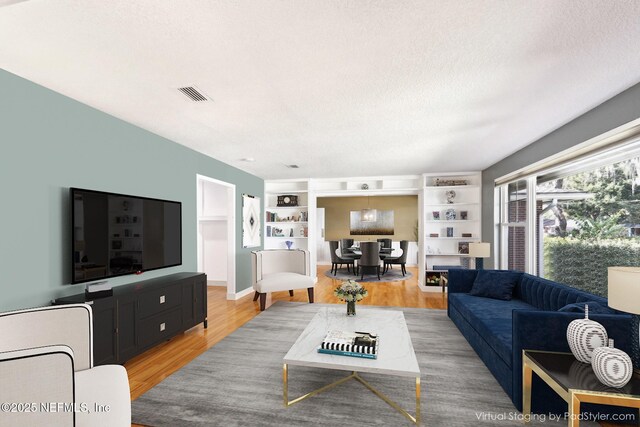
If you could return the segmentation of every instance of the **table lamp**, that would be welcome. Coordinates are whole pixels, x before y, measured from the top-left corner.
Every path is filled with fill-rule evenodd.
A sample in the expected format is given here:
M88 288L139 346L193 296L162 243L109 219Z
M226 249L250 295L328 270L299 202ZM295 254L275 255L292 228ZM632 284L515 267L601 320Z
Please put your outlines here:
M634 367L637 371L640 367L640 338L639 319L638 314L640 314L640 267L616 267L608 267L608 304L611 308L633 314L633 344L631 357L633 361Z
M475 265L476 269L483 269L483 259L491 257L490 243L482 242L475 243L469 243L469 253L470 257L475 257Z

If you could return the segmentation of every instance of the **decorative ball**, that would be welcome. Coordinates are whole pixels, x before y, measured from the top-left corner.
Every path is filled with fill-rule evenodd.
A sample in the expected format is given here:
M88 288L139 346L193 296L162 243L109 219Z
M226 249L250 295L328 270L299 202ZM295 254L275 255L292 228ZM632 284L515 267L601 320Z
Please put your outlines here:
M572 321L567 328L567 340L570 348L574 356L580 361L586 363L591 363L592 354L595 349L606 345L608 338L606 330L600 323L588 319L588 305L585 305L585 318Z
M624 387L631 379L633 372L632 362L630 357L622 350L614 348L613 344L613 340L609 339L609 347L599 347L594 350L592 356L592 367L595 374L602 383L610 387L619 388Z
M361 185L361 189L364 190L368 190L369 188L368 184L365 183Z

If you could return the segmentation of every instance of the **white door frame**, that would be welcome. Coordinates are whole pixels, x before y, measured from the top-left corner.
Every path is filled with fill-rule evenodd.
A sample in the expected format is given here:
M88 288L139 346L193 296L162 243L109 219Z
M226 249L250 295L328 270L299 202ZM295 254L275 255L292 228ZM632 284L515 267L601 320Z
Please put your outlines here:
M227 187L227 248L227 299L235 299L236 289L236 186L230 183L198 174L197 173L196 178L197 206L197 212L199 212L203 202L201 193L197 190L199 181L206 181ZM203 265L201 265L202 257L202 239L200 233L200 226L199 215L197 215L197 262L199 271L203 271Z

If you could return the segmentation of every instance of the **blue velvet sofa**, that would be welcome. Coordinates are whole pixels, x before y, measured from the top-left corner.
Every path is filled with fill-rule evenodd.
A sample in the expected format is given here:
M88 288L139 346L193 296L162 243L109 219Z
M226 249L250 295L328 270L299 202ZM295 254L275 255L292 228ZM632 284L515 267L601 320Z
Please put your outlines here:
M522 411L522 353L523 349L570 352L566 338L567 326L572 320L585 317L583 313L557 311L571 303L595 302L606 308L607 299L532 275L521 273L513 291L512 300L501 300L469 295L477 274L478 270L450 270L448 285L448 315L459 329L511 399L517 409ZM589 318L602 324L617 347L630 354L632 337L631 316L612 310L613 314L590 314ZM534 374L532 394L532 411L536 413L547 413L564 414L568 405ZM610 412L610 408L596 408L591 406L588 411Z

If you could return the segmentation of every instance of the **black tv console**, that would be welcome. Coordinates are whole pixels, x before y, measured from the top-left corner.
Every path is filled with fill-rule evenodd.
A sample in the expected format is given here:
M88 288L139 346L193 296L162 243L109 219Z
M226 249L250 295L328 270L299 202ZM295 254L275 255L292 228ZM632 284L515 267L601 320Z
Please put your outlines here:
M178 273L170 275L115 287L112 296L92 299L83 293L54 300L55 305L78 303L86 303L92 305L93 319L93 343L94 365L117 363L121 364L152 347L175 336L202 322L207 328L207 282L206 275L202 273Z

